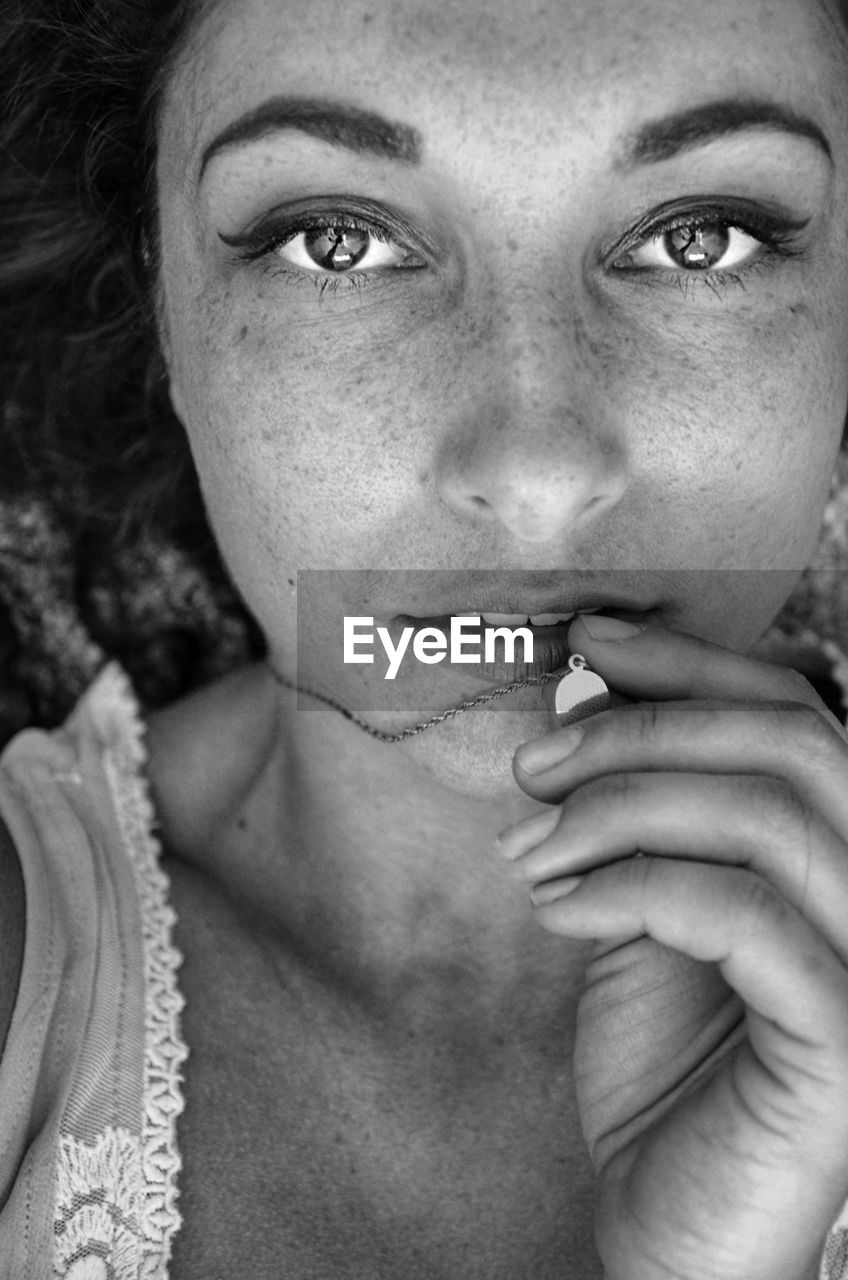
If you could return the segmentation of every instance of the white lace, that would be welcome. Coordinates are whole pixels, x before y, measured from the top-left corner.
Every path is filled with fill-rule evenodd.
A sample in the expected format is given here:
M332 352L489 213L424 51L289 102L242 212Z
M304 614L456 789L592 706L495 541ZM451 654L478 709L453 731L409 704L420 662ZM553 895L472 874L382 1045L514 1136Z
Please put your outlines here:
M177 1201L181 1160L176 1142L176 1121L184 1106L180 1069L188 1054L179 1029L179 1015L184 1005L175 976L183 957L170 941L176 917L167 900L169 882L159 863L161 849L153 833L154 814L143 770L147 759L143 738L144 728L129 680L115 663L103 670L93 689L92 709L104 747L103 758L124 846L133 871L140 906L144 960L145 1004L144 1091L141 1137L110 1125L93 1145L68 1135L63 1140L59 1158L57 1222L63 1221L61 1238L57 1235L56 1275L65 1280L166 1280L173 1239L181 1224Z
M91 1144L71 1136L62 1136L58 1161L58 1194L55 1229L54 1275L65 1280L137 1280L139 1252L142 1242L140 1220L141 1140L124 1128L110 1127Z

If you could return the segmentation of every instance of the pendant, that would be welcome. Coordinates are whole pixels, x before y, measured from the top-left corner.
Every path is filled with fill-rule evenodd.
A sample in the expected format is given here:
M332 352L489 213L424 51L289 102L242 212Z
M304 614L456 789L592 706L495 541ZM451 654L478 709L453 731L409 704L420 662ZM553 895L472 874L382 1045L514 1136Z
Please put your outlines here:
M587 668L585 657L575 653L569 658L568 665L569 669L556 686L554 704L557 721L561 728L608 708L610 704L609 688L601 677Z

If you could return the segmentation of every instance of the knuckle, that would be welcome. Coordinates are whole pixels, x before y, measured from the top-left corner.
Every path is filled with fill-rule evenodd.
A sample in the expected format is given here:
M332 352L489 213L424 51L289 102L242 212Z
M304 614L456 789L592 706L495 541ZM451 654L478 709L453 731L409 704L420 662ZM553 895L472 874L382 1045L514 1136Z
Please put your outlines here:
M759 823L766 822L771 832L776 836L786 837L787 832L798 833L808 831L813 821L812 811L801 795L784 779L762 775L747 778L745 802L750 804L752 817Z
M640 741L646 740L655 737L662 718L660 707L654 702L637 703L639 714L634 717L635 722L634 729Z
M615 723L616 742L620 745L623 739L629 747L637 749L655 745L663 724L663 711L658 704L651 702L638 702L619 711Z
M667 877L667 865L662 858L647 855L629 859L628 871L634 884L635 889L644 893L649 901L653 898L658 885Z
M612 807L627 806L634 800L638 787L637 778L632 774L623 772L605 775L593 781L585 790L590 792L594 802L601 802Z
M776 703L773 709L772 729L779 747L785 748L793 754L801 753L815 761L833 758L834 751L844 752L845 748L843 741L821 711L815 706L805 702Z
M757 874L741 872L738 876L738 886L735 896L736 904L743 917L747 928L758 923L768 927L781 923L786 919L790 909L788 904L775 887Z
M599 809L606 812L622 808L629 809L635 802L640 790L640 780L638 775L623 772L603 775L592 779L582 784L565 799L562 807L564 816L569 819L584 820L588 814L597 814Z

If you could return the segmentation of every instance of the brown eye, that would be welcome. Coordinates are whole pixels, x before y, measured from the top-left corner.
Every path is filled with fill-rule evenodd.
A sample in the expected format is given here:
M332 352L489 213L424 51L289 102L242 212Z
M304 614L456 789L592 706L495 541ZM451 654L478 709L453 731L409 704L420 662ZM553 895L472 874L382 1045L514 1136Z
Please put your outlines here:
M689 270L707 270L716 268L728 252L730 241L730 228L715 224L691 228L679 228L666 233L664 240L664 246L670 258L677 266Z
M419 254L393 240L379 227L355 227L341 222L336 224L329 223L295 233L288 239L277 245L273 253L291 266L307 274L345 275L389 270L399 268L419 268L427 265Z
M355 267L367 253L372 237L365 231L340 226L315 229L304 233L304 250L317 266L329 271L342 272Z
M658 231L647 239L629 249L612 266L621 269L638 270L657 269L688 274L707 273L719 274L747 266L761 257L766 250L766 245L753 235L732 224L715 222Z

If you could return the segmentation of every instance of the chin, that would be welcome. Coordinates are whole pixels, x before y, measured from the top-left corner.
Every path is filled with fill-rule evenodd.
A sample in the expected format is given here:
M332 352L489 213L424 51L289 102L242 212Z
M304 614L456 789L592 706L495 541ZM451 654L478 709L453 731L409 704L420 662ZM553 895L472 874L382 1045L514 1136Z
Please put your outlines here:
M543 735L549 730L548 718L543 710L508 711L479 709L465 713L411 738L404 746L411 760L440 784L467 798L515 801L521 794L511 770L514 752L521 743Z

